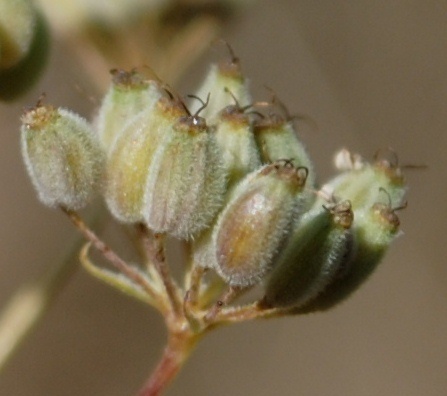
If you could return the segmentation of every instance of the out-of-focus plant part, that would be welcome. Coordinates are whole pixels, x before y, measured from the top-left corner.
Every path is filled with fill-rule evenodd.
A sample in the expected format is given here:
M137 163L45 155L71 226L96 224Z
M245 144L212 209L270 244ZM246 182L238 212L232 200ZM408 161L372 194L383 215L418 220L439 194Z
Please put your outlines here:
M67 0L38 0L50 20L59 40L74 50L92 78L92 82L102 93L109 83L104 71L113 68L129 69L148 65L159 73L160 77L172 84L189 68L197 57L216 39L223 25L249 6L254 0L130 0L108 1L86 0L79 1Z
M45 20L31 0L0 0L0 99L8 101L15 99L31 88L41 74L47 59L49 47L49 35Z
M164 318L168 331L168 343L160 363L140 392L140 396L158 396L174 377L198 342L207 332L225 324L255 319L300 314L329 309L350 295L373 271L398 233L399 223L396 211L402 208L406 185L393 153L390 159L376 157L373 164L345 150L336 155L335 163L341 172L321 188L316 187L313 164L293 128L292 120L283 104L279 105L284 115L278 115L262 102L246 103L251 96L231 49L231 61L211 67L199 92L208 87L210 95L189 95L199 103L193 114L179 95L158 78L145 78L134 69L113 71L111 84L99 111L99 120L93 125L97 133L90 133L87 122L66 111L40 105L23 115L24 158L32 180L43 202L59 206L88 241L81 253L81 261L90 274L158 310ZM113 218L135 228L135 239L143 249L140 263L132 264L120 256L93 231L76 210L85 204L85 189L103 184L102 193ZM181 279L172 277L166 253L168 236L179 239L189 246L190 257ZM101 253L112 269L96 264L87 256L90 245ZM238 304L237 298L256 286L257 290L248 303ZM101 160L97 163L91 160L92 147L103 152L93 154ZM93 174L102 178L99 183L90 178ZM260 106L262 111L250 112L253 106Z
M25 0L2 0L0 3L0 46L1 50L0 65L0 69L4 69L9 68L15 65L26 56L31 46L34 34L36 22L36 12L31 1Z

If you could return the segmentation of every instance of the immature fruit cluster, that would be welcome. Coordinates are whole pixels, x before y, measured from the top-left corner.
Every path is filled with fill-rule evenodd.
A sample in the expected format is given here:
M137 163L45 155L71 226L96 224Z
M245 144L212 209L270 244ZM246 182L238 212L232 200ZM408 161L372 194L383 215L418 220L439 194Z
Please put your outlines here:
M193 114L180 98L159 81L149 80L135 70L129 72L114 70L111 87L105 96L97 116L94 129L79 117L67 111L40 104L24 113L22 131L23 152L29 173L43 203L72 210L84 207L95 191L101 192L113 216L122 223L143 223L156 234L166 234L192 243L193 268L213 269L230 288L241 290L263 283L264 296L259 300L259 307L297 313L328 309L353 292L373 270L398 232L399 221L395 212L402 205L406 188L399 167L392 161L377 159L373 165L344 150L336 156L336 165L341 172L318 191L313 165L286 111L274 111L273 104L264 115L254 110L247 84L235 57L213 66L189 108L196 107Z

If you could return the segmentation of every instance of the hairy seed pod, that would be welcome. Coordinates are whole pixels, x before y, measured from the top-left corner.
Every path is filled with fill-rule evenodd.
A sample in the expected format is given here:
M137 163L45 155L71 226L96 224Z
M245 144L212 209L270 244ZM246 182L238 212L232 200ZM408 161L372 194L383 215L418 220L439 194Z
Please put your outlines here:
M197 91L196 96L201 97L205 97L210 93L209 105L202 111L201 115L212 123L220 111L226 107L233 104L233 96L241 106L247 106L251 101L251 96L248 87L248 83L241 70L239 59L233 56L232 59L226 60L211 66L201 86Z
M112 83L102 102L97 119L97 131L99 140L101 145L106 152L109 152L118 135L122 132L126 124L142 111L152 108L155 104L162 96L163 92L159 84L153 80L147 80L135 70L129 72L115 69L111 71L112 75Z
M167 137L167 132L178 118L187 114L181 102L167 98L161 98L154 106L150 107L136 115L126 126L120 134L110 152L107 162L107 183L105 193L105 199L110 211L114 217L123 222L129 223L143 221L143 210L145 187L149 170L153 160L154 154Z
M344 267L341 268L334 279L322 293L315 299L308 304L301 308L298 312L303 313L328 310L341 302L351 295L357 288L363 284L376 268L380 262L392 242L399 234L399 219L395 212L388 204L376 203L369 210L360 216L356 216L356 220L353 232L356 243L356 249L351 259L346 262Z
M249 173L260 167L261 163L258 150L254 139L250 115L245 113L246 108L242 108L237 104L225 107L218 115L215 120L214 131L215 138L220 150L223 164L222 165L228 175L227 190L225 197L227 198L235 186ZM194 240L192 250L195 264L207 268L215 267L214 251L212 244L212 234L215 223Z
M306 168L296 168L287 161L281 161L265 166L250 174L238 184L231 195L229 201L219 217L212 236L217 272L230 286L241 287L247 287L258 283L270 270L281 246L286 240L294 222L300 215L302 211L302 191L306 180L307 172Z
M309 170L309 174L307 182L307 186L311 188L315 186L315 172L311 161L302 142L298 138L298 136L292 121L285 118L277 114L272 114L267 117L257 120L254 124L254 132L256 141L258 145L262 161L265 163L276 161L280 159L292 159L295 165L305 167Z
M228 171L228 183L230 187L234 185L238 182L247 174L260 167L261 163L258 150L254 139L250 116L243 111L245 110L237 105L231 105L226 107L218 114L215 126L215 137L218 145L222 153L223 166Z
M84 207L88 202L97 188L103 173L103 154L95 140L90 126L85 120L71 112L39 104L34 108L26 111L22 118L21 134L22 138L22 152L28 172L41 200L44 204L52 207L59 206L74 210Z
M145 191L143 210L144 219L149 228L158 233L166 233L181 239L190 239L209 225L221 206L226 188L226 173L222 165L219 151L214 138L210 132L205 120L197 115L180 117L173 125L168 127L166 131L166 139L156 152L149 168L144 186Z
M289 240L286 247L278 259L265 287L265 295L260 304L266 307L273 307L292 308L302 306L316 297L331 281L337 272L339 266L349 254L353 243L351 229L353 214L350 201L343 201L339 203L326 208L314 209L307 213L297 225L295 231Z

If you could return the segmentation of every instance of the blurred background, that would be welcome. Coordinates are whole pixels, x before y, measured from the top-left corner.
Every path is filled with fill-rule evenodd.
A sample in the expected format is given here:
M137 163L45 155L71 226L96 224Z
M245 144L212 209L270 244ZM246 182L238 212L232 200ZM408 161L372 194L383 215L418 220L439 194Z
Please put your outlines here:
M224 328L207 336L166 395L222 396L271 395L442 396L447 391L447 271L446 258L447 188L445 184L447 161L447 2L432 0L320 1L280 0L255 2L224 29L222 36L232 45L250 79L255 99L268 99L264 84L273 88L293 113L309 115L318 125L317 131L302 123L300 130L322 182L333 174L332 155L343 146L371 158L377 149L395 148L402 164L426 164L428 169L405 172L409 186L408 208L400 213L404 235L395 242L377 272L350 300L328 313L248 323ZM99 395L118 396L135 394L157 361L165 341L164 325L156 312L100 283L80 269L72 278L42 322L0 376L0 395L23 396L33 395L60 396ZM0 174L0 302L2 306L24 281L32 279L61 258L76 233L62 213L44 208L37 200L21 160L18 127L23 106L34 104L39 94L45 90L51 103L68 107L90 118L97 106L87 97L90 90L68 48L55 42L47 71L38 86L22 100L12 105L0 104L1 139ZM208 60L217 58L211 49L176 86L183 93L191 93L206 70ZM109 242L118 243L113 234Z

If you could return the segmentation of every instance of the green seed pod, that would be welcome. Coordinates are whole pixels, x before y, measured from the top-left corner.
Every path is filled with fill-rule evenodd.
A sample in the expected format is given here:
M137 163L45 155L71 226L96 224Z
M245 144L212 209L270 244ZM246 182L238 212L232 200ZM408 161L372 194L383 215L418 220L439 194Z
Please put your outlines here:
M259 154L254 138L250 116L244 112L245 109L236 104L225 107L222 111L218 114L215 127L215 136L217 143L221 149L223 164L228 173L228 183L230 187L234 185L238 182L247 174L253 171L261 166Z
M215 268L218 273L230 286L241 287L247 287L258 283L270 270L281 246L285 243L293 224L302 213L302 194L307 174L307 168L294 168L289 161L280 161L267 165L250 174L237 185L232 193L228 203L220 215L213 232L213 246L215 258Z
M28 52L31 46L35 32L36 18L36 11L32 2L28 0L0 0L0 69L5 69L14 66L24 58Z
M249 173L259 168L261 165L258 149L254 140L250 115L245 113L246 107L242 107L237 103L226 107L220 112L215 120L214 131L214 135L221 152L223 167L228 175L228 189L225 195L227 198L234 187ZM193 255L195 264L207 268L215 267L214 249L212 243L212 235L215 223L193 241Z
M17 63L10 67L3 69L0 66L0 99L6 101L13 100L23 94L33 86L40 76L45 66L49 51L49 36L48 27L42 15L37 13L35 17L34 29L32 35L32 40L29 47ZM0 4L14 3L14 1L8 0L0 0ZM0 44L0 60L3 55L3 45ZM15 18L11 18L12 23L17 24ZM0 9L0 18L2 17L2 13ZM0 22L0 35L2 30Z
M375 164L370 164L362 160L360 156L350 154L346 150L342 150L336 157L336 164L343 169L348 169L333 179L323 186L322 191L323 195L340 197L344 199L348 199L352 202L353 210L358 213L363 210L369 210L376 202L380 201L380 190L385 189L390 196L390 200L398 205L402 204L406 191L406 187L402 173L395 160L392 161L384 159L376 160ZM347 158L352 157L352 165L351 169L345 165L349 162L339 157Z
M317 298L299 310L298 313L304 313L328 310L344 300L349 296L362 284L363 284L379 264L391 243L399 234L399 219L395 212L388 204L376 203L366 212L361 215L356 217L354 228L354 236L356 243L356 249L351 259L346 261L345 265L341 268L332 282Z
M245 106L251 103L251 96L248 87L248 83L241 71L239 59L235 57L230 47L231 59L223 61L217 64L212 64L204 81L195 96L201 97L205 97L210 93L210 98L208 106L202 111L201 115L213 124L215 118L222 109L233 104L233 96L241 106ZM229 95L227 91L233 94Z
M264 163L268 163L282 159L292 159L297 166L302 166L308 168L309 174L307 182L307 186L311 188L315 186L315 181L316 177L312 162L303 144L298 138L293 122L277 114L272 114L262 119L257 120L254 124L254 130L255 138L261 154L261 158Z
M115 69L111 71L112 75L112 83L104 98L98 114L97 123L97 131L99 140L101 145L106 152L109 152L118 135L122 132L126 124L142 111L152 108L159 99L163 96L163 92L157 82L153 80L147 80L140 74L134 70L128 72Z
M22 138L22 152L28 172L42 202L49 206L62 206L68 209L75 210L84 207L88 202L97 188L103 171L103 154L94 139L92 129L84 119L66 110L38 104L35 108L26 111L22 118L21 134Z
M276 262L275 267L267 281L265 295L260 304L265 307L277 307L290 308L299 307L315 298L333 279L340 265L349 254L353 244L351 229L353 214L350 201L343 201L330 207L314 209L307 213L297 225L293 234L289 240L286 247Z
M187 114L181 102L167 98L162 98L154 106L150 107L136 115L125 127L118 137L109 154L107 162L107 183L105 193L105 199L110 211L118 220L128 223L143 221L143 207L145 186L150 166L153 160L154 154L167 136L167 130L171 128L178 118Z
M145 191L144 198L143 213L144 219L149 228L158 233L166 233L181 239L190 239L209 225L221 206L226 188L226 174L220 159L220 152L214 139L204 119L196 115L180 117L172 126L167 127L165 141L157 150L148 171L144 187Z

